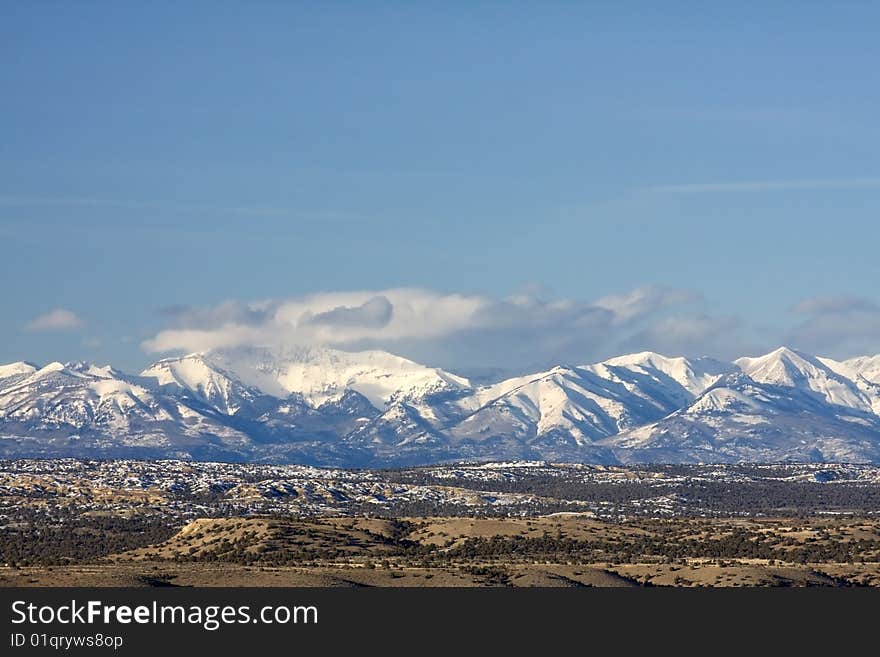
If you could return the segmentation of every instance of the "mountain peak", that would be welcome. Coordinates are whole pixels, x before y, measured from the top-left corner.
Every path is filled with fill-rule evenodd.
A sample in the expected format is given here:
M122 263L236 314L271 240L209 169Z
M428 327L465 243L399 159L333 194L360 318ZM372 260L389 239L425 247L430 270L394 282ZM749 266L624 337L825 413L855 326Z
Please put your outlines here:
M839 373L817 358L786 347L782 347L762 356L741 358L734 362L747 376L760 383L797 388L814 393L824 398L828 403L872 412L873 401L866 396L851 379Z
M66 370L66 366L62 363L58 361L52 361L39 369L33 374L40 375L50 374L54 372L61 372Z
M880 385L880 354L873 356L867 356L857 357L842 361L837 361L827 358L818 358L821 362L839 374L849 379L857 381L861 380L873 384Z
M764 355L753 357L742 357L733 362L748 375L768 383L792 383L792 376L811 370L824 370L828 368L814 357L788 347L782 346Z
M770 356L771 355L780 358L797 359L809 361L814 360L814 357L807 354L799 350L786 346L781 346L766 355Z
M731 369L730 364L705 358L701 358L690 360L683 357L670 357L654 352L646 351L613 358L588 368L594 371L609 367L614 368L637 369L656 377L667 377L676 382L692 395L697 395L716 382L720 376Z
M0 365L0 379L23 374L31 374L37 371L38 368L34 365L25 361L18 361L16 362Z
M249 347L221 349L160 361L143 372L143 376L153 377L161 384L173 383L194 391L228 387L228 379L279 398L298 393L312 407L317 408L329 401L338 400L349 389L362 394L379 410L397 399L416 397L447 390L469 389L471 383L466 379L436 368L429 367L390 353L376 350L352 352L323 347L286 346L277 348Z
M670 362L671 361L681 361L686 360L682 357L668 357L662 354L651 351L643 351L614 357L603 362L610 365L638 365Z
M69 371L99 378L116 378L122 375L110 365L99 366L95 364L85 361L69 362L64 364L64 368Z

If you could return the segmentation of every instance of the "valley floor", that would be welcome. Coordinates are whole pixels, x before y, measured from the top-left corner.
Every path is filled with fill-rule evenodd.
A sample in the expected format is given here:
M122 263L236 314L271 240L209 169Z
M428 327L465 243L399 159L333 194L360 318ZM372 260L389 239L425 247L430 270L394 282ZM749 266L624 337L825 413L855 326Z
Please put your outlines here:
M0 586L31 587L136 587L163 586L216 587L447 587L498 586L529 587L610 587L663 586L690 587L733 587L880 586L880 563L862 564L828 564L771 566L747 562L727 561L723 567L714 562L697 562L674 565L646 563L612 566L608 564L587 564L576 566L553 564L512 564L503 568L503 580L497 576L498 566L484 566L489 574L480 573L481 566L432 568L398 566L376 570L357 567L312 566L308 567L254 567L231 564L217 565L152 563L54 567L0 568Z
M742 464L730 466L584 466L531 462L445 465L383 471L324 469L302 466L146 461L30 460L0 461L0 586L799 586L880 586L880 467L840 464Z

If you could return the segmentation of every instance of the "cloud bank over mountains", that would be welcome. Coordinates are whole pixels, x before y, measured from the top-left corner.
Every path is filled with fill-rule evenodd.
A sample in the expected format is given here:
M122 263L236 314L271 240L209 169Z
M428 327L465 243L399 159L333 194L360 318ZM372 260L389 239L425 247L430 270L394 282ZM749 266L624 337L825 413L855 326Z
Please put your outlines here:
M652 285L586 302L569 299L547 299L536 293L525 293L498 299L486 295L446 293L422 288L396 288L384 290L322 293L287 299L247 302L231 300L209 307L175 307L164 310L170 325L141 345L149 353L191 352L236 346L317 345L346 349L383 349L442 367L521 367L560 362L577 363L634 348L703 354L715 346L720 338L734 351L743 343L731 335L739 326L729 318L705 315L701 297L690 291Z
M845 354L866 353L878 353L880 346L880 304L869 300L852 297L823 297L804 300L792 310L801 320L788 336L788 341L810 351L824 353L841 352Z
M562 363L582 363L620 353L646 351L726 358L749 351L759 352L782 342L814 352L841 358L880 351L880 304L864 299L843 296L806 299L790 309L780 308L780 318L789 320L789 327L774 335L761 334L735 316L708 312L706 301L696 292L661 286L647 286L589 301L550 298L535 291L499 298L478 294L451 293L412 287L312 294L298 297L252 301L228 300L213 306L177 306L162 310L169 325L140 345L150 354L187 353L228 347L293 345L326 346L348 350L382 349L440 367L463 369L502 367L509 370Z

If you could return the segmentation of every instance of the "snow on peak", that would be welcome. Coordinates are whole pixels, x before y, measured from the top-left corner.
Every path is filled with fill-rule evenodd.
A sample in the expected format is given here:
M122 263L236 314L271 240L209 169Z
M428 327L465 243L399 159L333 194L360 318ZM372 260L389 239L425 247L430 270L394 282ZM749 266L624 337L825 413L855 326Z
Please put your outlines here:
M201 399L230 414L234 414L241 407L243 386L235 381L233 375L227 372L219 365L209 360L202 354L197 353L181 357L164 359L152 365L141 373L142 377L153 379L160 386L175 386L194 393L197 398Z
M832 371L815 358L786 347L781 347L765 355L756 357L743 357L733 362L746 374L756 381L777 385L794 386L805 380L823 378Z
M86 379L90 378L107 379L119 378L124 376L109 365L99 366L83 361L77 361L64 363L53 361L38 369L32 366L21 373L29 375L27 381L35 381L56 375L56 374L76 379Z
M381 351L350 352L318 347L223 349L158 361L137 378L88 363L51 363L40 369L24 362L0 366L0 430L9 422L23 435L54 437L67 430L101 449L128 446L155 449L218 449L225 457L326 458L329 439L335 459L389 459L389 463L445 458L517 458L526 453L549 459L759 459L813 458L812 451L880 460L880 382L880 357L864 357L838 363L785 348L731 364L642 352L587 366L559 367L478 387L459 376ZM300 445L299 435L315 441L313 446Z
M98 378L117 378L122 375L110 365L99 366L85 361L80 361L76 362L69 362L64 365L65 370Z
M818 358L822 363L842 376L854 381L862 379L868 382L880 385L880 354L873 356L868 356L858 357L842 361L837 361L827 358Z
M762 356L740 358L734 362L744 373L757 382L789 387L793 387L814 392L825 398L829 403L872 412L872 401L847 378L839 374L819 359L786 347L782 347Z
M33 373L35 378L39 378L50 375L57 372L63 372L67 369L64 364L58 361L54 361L47 364Z
M683 357L669 357L653 352L641 352L610 359L587 368L602 374L609 373L608 368L622 368L639 371L651 375L662 374L676 382L692 395L698 395L711 386L724 374L731 370L728 364L706 358L700 358L691 360Z
M31 374L37 371L36 367L30 363L23 361L16 362L3 365L0 365L0 379L1 379L13 376Z
M467 379L382 351L349 352L321 347L285 347L281 348L244 348L224 349L194 354L180 358L163 360L144 371L142 375L156 378L160 384L174 383L195 391L212 389L227 395L230 378L269 395L283 398L291 394L300 394L313 408L340 399L348 389L363 394L376 408L384 408L397 399L422 397L433 392L470 388Z
M658 363L662 365L666 365L672 361L679 362L686 360L682 357L668 357L656 352L646 351L618 356L604 361L606 364L618 366L647 365L656 367Z
M785 346L782 346L768 353L754 357L742 357L733 362L745 371L749 369L756 369L762 366L780 364L791 364L799 368L807 367L812 359L807 355Z
M348 352L325 348L314 348L309 350L283 351L277 354L274 362L267 367L260 368L263 373L271 375L286 391L300 393L310 404L320 405L328 401L337 399L349 388L365 396L376 408L383 408L398 399L419 398L435 392L470 388L469 382L465 379L439 369L424 366L413 361L381 351Z
M187 389L196 389L200 387L216 373L215 369L205 361L201 354L190 354L182 357L162 359L141 372L139 376L155 379L158 385L176 384Z

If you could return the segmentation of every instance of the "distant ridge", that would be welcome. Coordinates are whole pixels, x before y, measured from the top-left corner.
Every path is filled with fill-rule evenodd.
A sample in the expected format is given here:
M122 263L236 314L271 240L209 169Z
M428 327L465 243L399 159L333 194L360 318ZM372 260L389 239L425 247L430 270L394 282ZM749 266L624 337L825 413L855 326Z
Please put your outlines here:
M461 376L382 351L349 352L326 348L228 348L161 360L135 376L87 363L53 363L40 367L23 361L0 366L0 457L130 457L303 463L330 466L397 466L461 460L531 459L599 463L655 462L820 461L880 462L880 355L836 361L783 347L764 355L725 362L640 352L582 366L561 366L480 386Z

